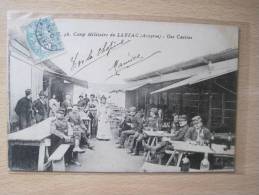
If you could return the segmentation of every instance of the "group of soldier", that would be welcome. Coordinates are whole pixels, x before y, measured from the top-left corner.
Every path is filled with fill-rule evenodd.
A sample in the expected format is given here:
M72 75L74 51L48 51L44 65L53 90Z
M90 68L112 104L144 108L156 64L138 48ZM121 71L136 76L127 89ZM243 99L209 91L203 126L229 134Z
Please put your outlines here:
M45 95L43 91L42 91L38 94L39 98L34 101L32 101L32 93L31 89L27 89L26 91L25 89L25 96L20 99L17 103L15 107L15 111L18 117L18 124L19 130L26 128L36 123L38 123L44 120L48 117L53 117L59 108L62 107L65 111L65 115L67 112L67 108L72 106L71 96L70 95L66 95L65 99L63 102L59 102L57 99L55 94L53 94L52 98L48 100L46 95ZM96 102L96 98L94 94L91 94L90 99L86 96L88 95L86 93L84 98L83 95L80 95L78 103L78 107L86 109L96 107L97 103Z
M55 117L51 122L51 128L50 126L51 136L51 152L54 152L57 147L61 144L69 144L70 146L68 150L65 155L65 160L66 164L70 164L71 163L76 165L80 165L80 164L78 160L78 153L83 153L86 151L85 150L81 148L86 148L93 149L89 142L89 130L86 126L83 119L81 117L80 113L80 109L78 105L74 105L71 107L67 107L66 111L62 107L56 112Z
M18 102L15 108L15 111L18 116L19 120L19 128L20 130L28 127L34 124L42 121L48 117L52 117L50 128L51 136L51 142L50 155L61 143L66 143L70 144L70 148L68 150L65 155L65 159L66 163L73 163L80 166L78 159L78 153L82 153L86 151L81 148L85 148L94 149L89 143L89 129L87 129L85 120L88 116L87 110L91 108L95 108L98 103L94 94L91 94L90 99L86 96L80 95L79 99L78 104L73 105L71 99L71 95L66 95L65 100L61 103L57 101L55 94L47 103L47 97L42 90L39 94L39 98L32 102L32 93L30 89L25 90L25 97L21 98Z
M131 107L127 112L124 121L121 123L118 135L119 138L117 144L119 144L118 148L124 148L126 145L129 150L127 151L133 155L139 155L141 150L150 151L152 155L160 160L166 156L165 151L169 149L169 150L173 150L172 143L171 141L185 141L191 144L206 145L210 143L212 134L209 129L204 126L201 116L194 116L191 120L189 126L188 119L186 115L178 115L174 114L171 124L170 133L170 138L161 138L155 146L151 146L148 142L147 144L148 137L145 131L160 131L162 128L162 119L157 108L151 108L150 111L149 116L145 121L144 112L141 110L137 112L135 107Z

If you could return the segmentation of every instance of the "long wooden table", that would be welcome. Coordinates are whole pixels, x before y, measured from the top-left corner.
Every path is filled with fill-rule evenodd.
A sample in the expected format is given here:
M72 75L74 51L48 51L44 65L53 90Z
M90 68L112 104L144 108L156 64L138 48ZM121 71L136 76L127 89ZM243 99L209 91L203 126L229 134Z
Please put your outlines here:
M212 144L211 147L210 147L206 145L199 145L191 144L188 142L180 141L176 141L168 140L172 145L174 147L174 151L167 151L165 152L171 155L166 165L168 166L171 162L175 155L176 151L179 153L179 157L178 159L180 160L184 153L186 152L201 153L208 154L212 154L217 156L221 156L234 157L235 151L235 147L232 146L229 150L224 150L225 146L226 145ZM177 163L177 166L180 165L180 161L179 160Z
M166 166L169 166L177 151L179 155L179 158L177 159L181 159L181 158L185 152L201 153L208 154L212 154L216 156L223 156L234 157L235 152L235 148L232 146L229 150L225 150L223 149L227 146L216 144L212 144L211 149L209 146L205 145L200 145L190 144L189 142L179 141L174 141L170 140L170 138L171 134L163 131L151 131L145 130L144 132L148 137L148 143L150 146L154 146L157 144L158 138L166 137L169 142L171 143L174 148L174 150L173 151L169 150L165 152L169 154L170 154L170 158L166 164ZM146 155L146 156L145 160L148 161L150 157L150 151L148 151ZM177 162L177 166L181 165L180 164L180 160Z
M14 154L12 150L13 146L38 146L39 150L37 167L38 171L44 171L45 169L45 159L48 158L48 148L51 144L49 137L51 135L50 130L50 125L52 118L47 118L47 119L39 123L25 129L12 133L8 135L9 151L10 158L12 159Z

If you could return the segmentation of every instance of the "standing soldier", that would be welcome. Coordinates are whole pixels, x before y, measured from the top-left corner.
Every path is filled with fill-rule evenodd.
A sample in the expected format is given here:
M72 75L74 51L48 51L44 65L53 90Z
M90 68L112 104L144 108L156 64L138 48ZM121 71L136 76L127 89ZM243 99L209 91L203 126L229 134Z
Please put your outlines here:
M67 114L68 121L69 121L72 128L77 141L78 139L79 143L81 143L86 146L90 149L93 149L92 145L91 147L88 138L88 134L87 129L82 120L79 113L77 105L74 105L72 109L72 111L68 111L68 116ZM81 152L83 151L80 147L76 148L77 152ZM68 108L69 110L71 109L69 108Z
M15 106L15 111L19 118L19 126L20 130L25 128L31 126L32 120L32 104L31 93L31 89L27 89L25 92L25 97L21 98L17 103L16 108Z
M87 106L90 100L89 99L86 93L85 95L85 99L84 97L85 105L86 106Z
M77 104L78 104L78 108L79 106L83 111L86 106L86 103L83 97L83 95L80 95L79 98L79 100Z
M33 109L35 113L36 118L36 122L38 123L42 121L47 118L48 109L47 107L47 103L45 99L45 95L43 91L40 91L39 96L39 98L33 102Z

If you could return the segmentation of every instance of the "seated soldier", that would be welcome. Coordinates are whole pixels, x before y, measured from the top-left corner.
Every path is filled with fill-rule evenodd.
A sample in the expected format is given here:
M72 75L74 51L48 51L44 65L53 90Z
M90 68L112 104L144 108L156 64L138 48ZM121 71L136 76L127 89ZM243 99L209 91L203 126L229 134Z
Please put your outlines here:
M128 111L126 111L124 119L120 125L119 126L120 128L118 134L119 132L118 137L120 137L122 132L126 130L130 130L131 128L131 124L130 126L131 121L130 112Z
M73 134L76 139L76 142L78 142L82 145L84 145L88 147L89 149L93 149L92 145L91 147L88 139L88 135L86 126L85 126L78 110L78 106L76 105L74 105L73 108L69 107L68 108L68 113L67 117L68 121L70 124L73 130ZM78 147L73 149L78 152L82 152L83 151L82 149Z
M55 120L54 118L51 122L50 130L51 134L51 142L52 144L50 150L51 150L50 153L53 153L60 144L64 144L65 143L70 144L70 146L64 157L65 159L66 165L69 163L73 163L79 165L77 152L75 152L73 153L74 148L79 148L79 143L75 141L75 138L73 141L71 134L73 134L73 131L70 125L66 119L64 115L65 113L65 111L61 109L59 109L56 113Z
M129 130L131 129L130 122L131 124L131 120L129 116L130 115L125 115L123 122L119 125L119 129L117 133L117 137L119 138L121 137L121 133L124 131ZM117 143L116 141L116 144L120 144L119 140Z
M158 109L154 108L151 108L150 112L150 116L145 124L146 128L153 131L161 130L161 120L158 115ZM136 132L133 137L132 135L132 140L130 149L129 153L133 153L133 155L139 155L139 152L141 148L142 144L142 140L143 140L145 136L144 137L143 131L140 132ZM144 117L144 114L141 116Z
M146 125L148 129L154 131L160 131L162 126L162 121L158 114L158 109L156 108L151 108L150 112L150 116L147 121L145 125L145 127Z
M179 129L179 115L175 114L173 114L173 120L171 124L171 134L172 134Z
M200 116L196 116L192 118L192 127L190 127L185 135L185 140L191 144L205 145L209 144L211 136L210 130L203 126L202 118ZM189 155L189 156L191 167L195 169L199 169L200 167L200 163L204 157L204 154L200 153L193 153Z
M137 117L135 116L136 114L136 109L135 107L131 107L130 109L130 113L129 115L130 119L130 123L126 123L131 127L129 130L126 130L122 132L119 140L119 144L121 144L117 147L119 148L124 148L124 144L126 140L130 135L134 135L137 130L138 123L137 121Z
M160 162L165 155L165 150L173 150L172 144L169 142L167 138L163 138L162 141L155 146L151 146L147 144L146 144L144 140L142 142L143 145L146 150L151 151L151 154L154 156L158 156ZM185 115L180 115L179 118L179 129L172 134L171 135L170 140L175 141L184 141L186 132L188 131L189 127L187 121L187 116Z
M138 129L135 133L134 135L130 135L129 138L130 147L129 148L129 153L133 153L133 155L139 155L139 150L141 146L142 142L141 144L144 135L143 132L143 125L145 120L144 119L144 113L140 111L140 112L137 113L136 116L138 119L139 124ZM138 146L139 142L141 143L140 146Z
M200 116L196 116L192 118L192 121L193 127L190 127L186 133L185 136L185 141L187 141L193 144L198 144L200 145L209 144L211 136L211 132L204 126L202 122L202 118Z

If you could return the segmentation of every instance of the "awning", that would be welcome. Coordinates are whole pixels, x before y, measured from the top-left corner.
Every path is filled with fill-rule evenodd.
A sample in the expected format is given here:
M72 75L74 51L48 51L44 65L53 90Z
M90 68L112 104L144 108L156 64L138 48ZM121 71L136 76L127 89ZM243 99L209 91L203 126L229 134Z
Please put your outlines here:
M208 80L212 78L213 78L236 71L237 69L237 62L238 64L237 58L229 60L228 60L221 62L216 63L207 65L208 66L207 70L201 73L202 74L197 74L189 78L179 82L173 84L158 90L151 92L151 94L154 94L162 92L169 90L186 85L189 85L204 81L204 80Z
M177 72L189 69L196 67L207 65L210 63L208 62L214 63L223 62L227 60L234 59L238 57L238 50L236 47L235 49L231 48L226 50L225 50L218 53L212 54L207 55L199 57L170 66L171 67L164 68L154 71L144 74L138 76L133 78L128 79L128 81L138 81L143 80L149 78L156 77L161 75L170 73Z
M126 91L132 91L144 86L148 84L149 83L144 83L137 85L124 89Z
M83 80L82 80L72 77L62 74L57 73L46 69L44 69L46 73L52 75L56 77L61 78L76 85L82 86L83 87L88 88L88 82Z

